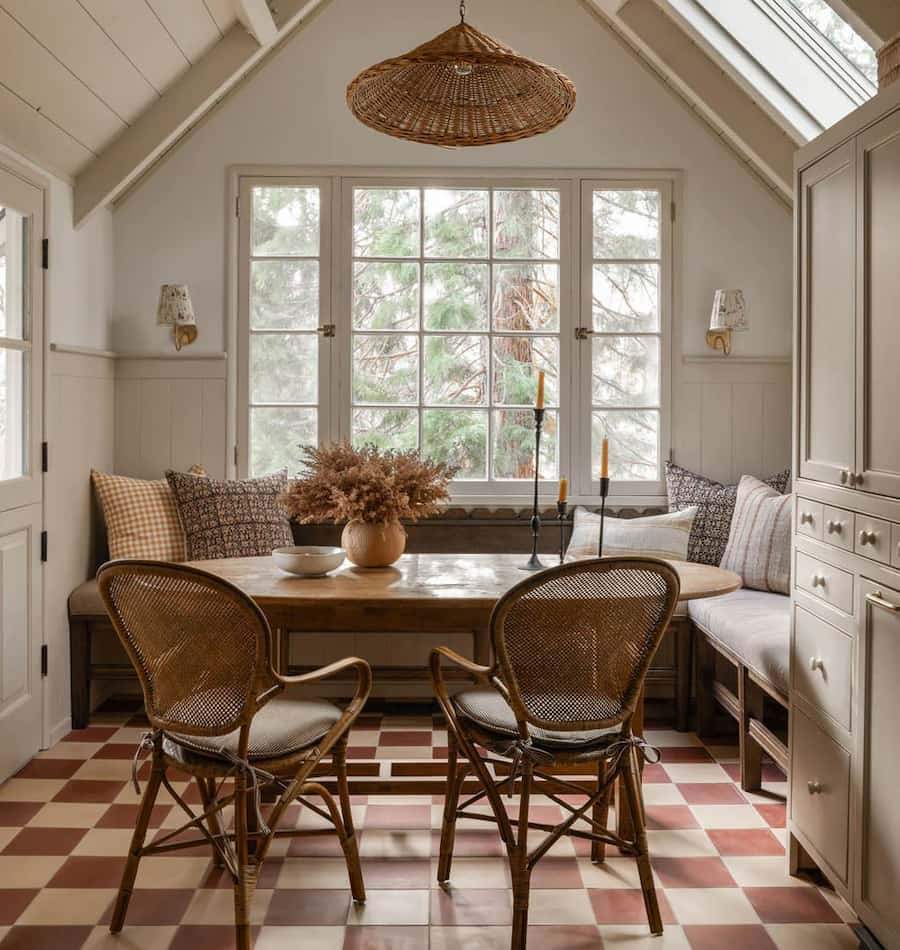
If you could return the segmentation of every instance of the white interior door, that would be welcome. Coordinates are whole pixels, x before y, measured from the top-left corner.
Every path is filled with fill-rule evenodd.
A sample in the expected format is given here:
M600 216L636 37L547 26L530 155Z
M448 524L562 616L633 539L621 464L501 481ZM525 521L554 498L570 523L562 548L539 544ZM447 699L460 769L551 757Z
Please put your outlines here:
M40 748L42 736L42 693L40 652L42 639L40 539L42 520L42 477L40 461L42 432L42 357L43 291L41 255L44 223L43 190L10 170L0 167L0 781L15 771Z

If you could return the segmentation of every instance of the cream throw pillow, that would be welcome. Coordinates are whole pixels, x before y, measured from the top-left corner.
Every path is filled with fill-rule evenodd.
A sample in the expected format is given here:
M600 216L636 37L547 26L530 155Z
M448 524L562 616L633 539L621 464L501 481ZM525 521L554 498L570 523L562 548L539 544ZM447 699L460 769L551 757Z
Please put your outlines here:
M744 587L757 590L786 594L790 594L791 494L781 494L755 477L744 475L738 486L734 513L728 542L720 567L733 571L742 577Z
M604 556L651 556L669 560L686 561L691 530L698 507L691 507L682 510L663 514L630 519L623 519L606 516L604 528ZM574 511L574 528L566 554L565 561L573 561L598 556L600 515L579 507Z

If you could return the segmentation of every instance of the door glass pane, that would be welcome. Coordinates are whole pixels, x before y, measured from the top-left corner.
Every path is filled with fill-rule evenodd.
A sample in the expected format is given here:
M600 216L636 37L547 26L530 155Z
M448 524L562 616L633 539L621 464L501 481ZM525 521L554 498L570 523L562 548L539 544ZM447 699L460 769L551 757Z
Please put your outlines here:
M487 476L488 436L488 411L445 409L427 409L423 414L423 453L434 461L452 464L460 468L455 478L466 480L485 480Z
M493 476L498 479L534 479L535 436L534 431L534 412L530 409L507 409L494 412L493 427L494 431ZM557 479L557 437L558 423L556 411L547 411L544 417L541 442L541 479Z
M354 193L353 255L359 257L382 257L389 258L418 257L420 249L420 189L358 188Z
M289 475L295 475L300 470L301 446L317 444L317 414L315 408L287 407L257 407L250 410L250 475L260 475L287 469Z
M303 333L282 334L278 333L252 334L251 341L251 377L252 383L251 398L254 403L298 403L315 404L318 390L318 338L315 334Z
M441 258L469 258L486 257L488 250L488 191L442 189L434 188L425 190L425 256Z
M22 339L23 335L27 281L26 255L27 243L26 236L27 220L14 210L0 206L0 336Z
M490 269L488 264L468 263L430 263L424 265L424 325L427 330L479 330L488 328L488 305L490 281Z
M419 265L415 263L358 261L354 265L352 312L354 329L415 331L418 327L419 305Z
M418 396L418 337L409 335L381 334L356 334L353 343L353 403L394 404L416 404Z
M494 253L495 257L529 259L555 259L560 257L560 195L558 191L521 189L507 191L497 190L494 194Z
M352 440L355 445L373 444L380 449L412 450L418 448L418 415L416 409L373 408L354 408L352 415Z
M655 263L632 263L624 264L604 263L595 265L593 269L593 293L592 306L593 330L604 333L657 332L660 328L659 307L659 265Z
M315 257L319 255L320 231L320 204L319 189L315 187L298 187L265 186L252 188L252 209L251 252L254 256L304 256Z
M250 319L252 330L280 329L291 330L314 330L318 327L319 307L319 263L315 260L252 261L251 274Z
M424 380L424 402L433 405L487 405L488 336L443 334L425 337Z
M593 356L592 381L594 402L602 405L634 407L659 406L660 375L659 368L660 353L659 338L655 336L631 337L627 336L595 337L592 344Z
M497 264L494 269L494 293L493 297L494 329L501 331L552 331L559 328L559 266L543 264Z
M660 256L660 193L655 190L622 189L624 190L595 191L593 198L593 223L594 227L593 252L595 258L632 259L654 259Z
M632 411L594 411L592 419L592 444L594 448L591 465L592 479L600 478L600 446L604 437L609 437L609 475L612 480L633 481L652 481L658 477L659 465L659 411L636 410Z
M500 406L533 406L536 400L539 371L545 371L545 406L558 406L559 337L507 336L495 336L493 342L493 403Z
M24 351L4 348L0 350L0 480L20 477L27 472L26 423L28 415L26 378L28 358ZM25 339L27 287L27 219L13 209L0 206L0 336L20 340Z

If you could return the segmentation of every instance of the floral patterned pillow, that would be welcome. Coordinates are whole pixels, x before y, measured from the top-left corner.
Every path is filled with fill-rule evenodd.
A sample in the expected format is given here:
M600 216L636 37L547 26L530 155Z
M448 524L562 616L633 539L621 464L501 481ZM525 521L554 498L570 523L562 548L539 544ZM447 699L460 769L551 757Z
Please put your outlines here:
M255 479L227 481L208 478L198 478L169 470L165 476L172 491L185 536L186 556L187 560L198 560L269 555L274 548L292 544L292 534L287 513L279 498L287 488L286 472Z
M695 506L699 509L694 519L688 546L688 561L719 566L728 543L737 495L738 486L722 484L669 462L666 466L666 481L670 512ZM765 478L764 483L783 495L788 490L792 472L788 469Z

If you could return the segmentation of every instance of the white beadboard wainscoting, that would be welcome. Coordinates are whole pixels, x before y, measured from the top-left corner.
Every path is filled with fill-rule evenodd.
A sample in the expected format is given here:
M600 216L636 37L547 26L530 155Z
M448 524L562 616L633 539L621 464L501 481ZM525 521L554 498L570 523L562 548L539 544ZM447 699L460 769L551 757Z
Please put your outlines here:
M791 458L792 367L789 357L684 356L680 364L674 367L672 420L673 438L673 460L679 465L726 483L736 482L742 474L766 475L789 467Z
M194 464L202 465L211 477L224 478L228 472L226 371L227 363L225 354L180 355L174 354L149 355L116 355L115 469L117 473L143 478L160 478L168 467L187 471Z

